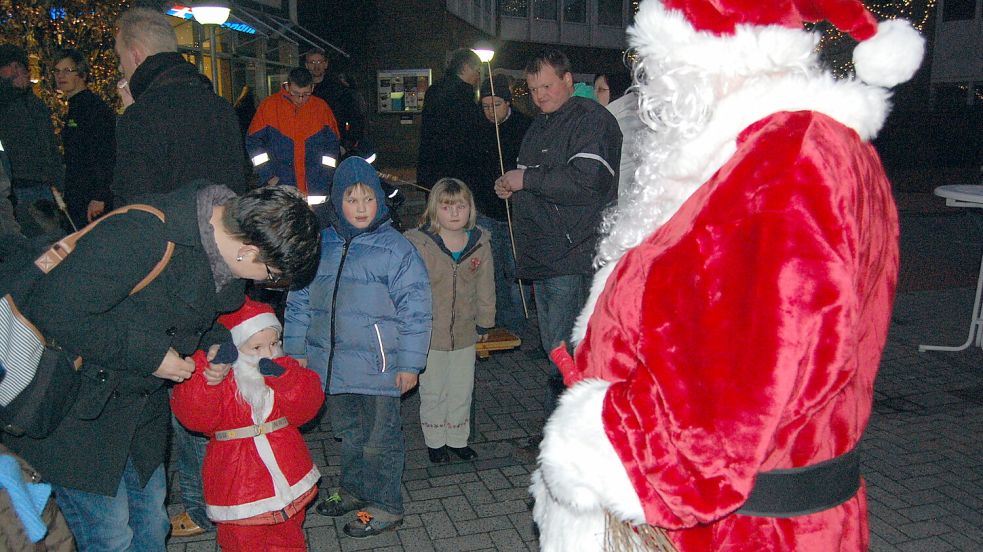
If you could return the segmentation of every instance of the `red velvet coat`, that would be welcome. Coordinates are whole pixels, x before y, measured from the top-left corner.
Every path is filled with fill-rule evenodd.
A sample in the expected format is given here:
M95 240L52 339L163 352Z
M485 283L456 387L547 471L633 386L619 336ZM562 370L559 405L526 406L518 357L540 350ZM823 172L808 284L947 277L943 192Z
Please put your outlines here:
M662 227L618 262L594 308L584 339L564 369L568 384L584 378L601 378L612 383L603 398L603 428L639 497L647 523L667 528L681 551L807 551L866 550L869 541L865 489L841 506L811 515L782 519L733 515L748 497L758 471L811 465L847 452L858 444L870 415L874 380L887 334L898 265L898 222L890 187L875 150L849 128L818 112L779 112L748 127L737 137L737 151Z
M272 410L264 421L272 421L284 416L288 417L289 425L273 432L251 438L220 441L214 439L215 432L253 425L250 406L238 398L235 380L231 373L217 386L208 385L202 374L208 363L203 352L199 351L194 356L196 371L192 378L174 388L171 403L175 416L188 429L204 433L210 437L203 467L204 497L209 518L218 522L244 519L283 509L317 484L320 474L300 433L297 428L314 417L324 400L324 394L318 376L289 357L281 357L274 360L286 370L279 377L266 377L265 382L274 394Z

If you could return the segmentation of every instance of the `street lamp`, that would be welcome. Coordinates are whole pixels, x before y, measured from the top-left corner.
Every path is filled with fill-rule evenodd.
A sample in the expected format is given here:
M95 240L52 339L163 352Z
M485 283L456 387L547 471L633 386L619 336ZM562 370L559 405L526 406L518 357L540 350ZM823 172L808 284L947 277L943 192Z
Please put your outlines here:
M231 11L228 3L222 0L207 0L191 6L192 15L198 23L208 28L209 32L211 76L213 88L219 94L218 81L216 39L216 28L222 25L227 21Z

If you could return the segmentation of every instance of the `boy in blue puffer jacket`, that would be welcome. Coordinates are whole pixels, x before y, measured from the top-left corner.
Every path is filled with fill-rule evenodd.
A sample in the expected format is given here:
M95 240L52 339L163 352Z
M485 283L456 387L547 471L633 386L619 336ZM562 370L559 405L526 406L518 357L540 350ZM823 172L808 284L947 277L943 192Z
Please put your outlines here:
M401 427L400 396L417 385L419 372L425 367L430 339L432 314L430 285L424 262L412 244L392 227L377 172L361 158L349 157L336 168L331 195L330 227L322 232L322 253L316 277L307 288L289 294L285 316L284 353L304 362L319 375L329 394L328 407L334 433L342 440L342 470L339 491L317 505L317 513L337 517L359 509L356 519L344 526L345 533L357 539L396 529L402 522L403 510L400 486L405 456L405 445Z

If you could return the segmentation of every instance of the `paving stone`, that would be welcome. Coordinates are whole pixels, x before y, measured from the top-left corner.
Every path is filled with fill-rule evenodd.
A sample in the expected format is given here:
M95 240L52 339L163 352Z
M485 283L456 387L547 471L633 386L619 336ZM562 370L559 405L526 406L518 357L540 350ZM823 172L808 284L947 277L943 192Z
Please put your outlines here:
M494 550L494 546L488 534L474 534L461 536L448 539L434 540L434 548L439 552L463 552L480 550L486 548L490 548Z

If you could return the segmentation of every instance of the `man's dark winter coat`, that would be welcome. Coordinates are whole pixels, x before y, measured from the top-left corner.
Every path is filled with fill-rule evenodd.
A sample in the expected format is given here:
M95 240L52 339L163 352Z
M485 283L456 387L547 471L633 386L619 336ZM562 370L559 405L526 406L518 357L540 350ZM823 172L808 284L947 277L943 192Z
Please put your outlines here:
M127 108L119 120L117 131L117 161L112 191L118 206L134 202L145 194L170 192L196 179L205 178L241 194L246 190L246 183L242 136L234 109L229 102L214 93L210 82L178 53L168 52L149 56L135 71L129 84L135 103Z
M341 144L346 150L357 149L359 143L364 137L366 124L365 116L361 111L356 101L353 91L338 80L335 75L327 74L321 82L316 84L313 91L314 95L324 100L329 106L337 122L339 131Z
M475 182L470 184L478 211L488 217L503 222L507 221L505 202L497 196L494 190L495 180L501 176L502 164L506 172L516 168L518 153L524 136L531 123L531 118L512 108L511 115L503 122L499 124L498 137L501 143L502 161L500 166L498 146L496 136L495 124L486 119L481 126L478 143L481 158L480 162L481 172Z
M533 280L573 274L591 274L603 211L616 200L622 136L615 117L594 100L572 96L554 113L536 115L521 145L518 161L519 168L525 168L522 190L512 196L513 218L515 233L517 272L519 277Z
M107 218L82 239L74 251L20 300L23 313L49 338L83 359L80 398L56 430L46 439L4 437L4 443L34 465L50 482L66 487L109 496L116 494L127 460L131 455L143 485L164 460L170 417L168 382L153 375L170 347L185 356L211 344L230 341L228 331L213 322L218 314L238 309L244 298L244 281L236 279L216 293L215 279L202 243L196 211L198 189L208 183L199 182L157 199L156 206L166 214L166 224L148 212L132 212ZM175 253L164 271L145 289L129 297L130 290L149 273L163 255L167 241L175 243Z
M476 167L479 157L474 141L483 120L477 101L474 88L456 75L447 75L430 86L426 93L422 114L417 171L417 181L429 187L442 177L455 177L472 187L477 175Z
M89 202L93 200L106 202L108 207L111 200L110 184L113 178L116 150L115 134L116 116L110 107L91 90L84 89L71 97L62 133L66 167L65 182L65 196L74 222L80 228L87 223L85 216Z
M58 148L58 142L53 129L50 109L29 89L20 89L13 87L8 79L0 78L0 140L9 158L11 172L10 176L16 193L16 187L47 185L62 188L64 173L61 155Z

